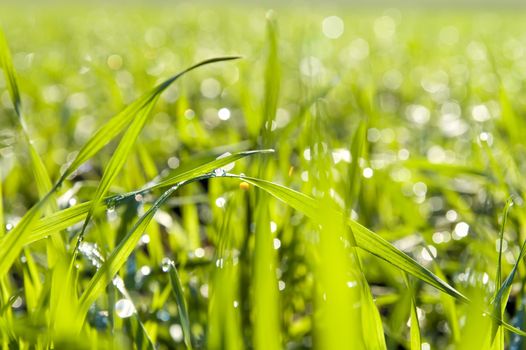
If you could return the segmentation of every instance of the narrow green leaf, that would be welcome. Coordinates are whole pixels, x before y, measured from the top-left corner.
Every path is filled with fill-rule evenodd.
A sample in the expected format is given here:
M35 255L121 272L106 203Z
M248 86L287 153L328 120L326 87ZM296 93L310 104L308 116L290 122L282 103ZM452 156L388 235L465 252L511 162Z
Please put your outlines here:
M183 331L185 345L186 345L188 349L192 350L191 336L190 323L185 299L184 294L180 280L178 274L176 267L173 261L170 261L168 271L170 282L175 299L176 298L178 310Z
M410 294L411 303L410 304L410 338L411 350L421 350L421 336L417 310L416 306L416 302L414 292L414 288L411 283L406 273L403 273L404 282Z
M274 152L273 150L253 150L240 152L205 163L188 170L176 173L168 178L163 180L156 184L148 186L141 190L135 191L129 193L111 196L106 198L105 202L113 206L117 205L127 198L131 198L138 194L142 194L160 188L165 188L176 184L211 172L245 157L260 154L266 154ZM54 213L40 220L36 223L28 236L24 238L23 244L26 245L42 239L54 233L65 229L85 219L92 204L91 200ZM2 246L5 239L0 237L0 247Z
M126 131L105 169L101 180L92 201L92 205L85 220L78 238L77 245L82 241L84 233L97 205L102 201L102 199L124 165L139 135L147 121L155 104L161 93L177 79L186 73L198 67L216 62L235 59L238 57L222 57L208 60L197 64L187 69L161 84L150 93L132 104L133 105L140 103L142 99L146 99L138 109L135 117ZM98 144L94 144L90 141L87 145L79 154L70 167L74 167L84 162L82 154L84 149L88 149L101 146ZM123 120L134 117L134 113L121 115ZM67 170L64 174L68 174ZM96 139L95 136L92 140Z
M0 26L0 62L3 69L6 77L8 90L12 101L14 105L15 111L18 116L20 113L21 100L15 70L13 65L10 51L3 30Z
M126 126L135 118L137 113L142 109L146 107L175 81L185 74L199 67L209 64L217 62L239 59L239 56L228 56L224 57L219 57L205 60L194 65L188 68L166 80L136 100L119 113L112 118L98 130L82 148L62 176L59 183L73 173L77 168L94 155L107 144L123 131Z
M372 231L351 219L347 219L346 222L352 229L356 240L357 246L382 259L425 282L433 286L439 290L452 296L462 301L467 302L467 298L447 283L419 264L409 256L399 250L390 243ZM251 184L264 190L285 203L317 222L323 222L324 218L320 216L319 204L314 198L280 185L264 180L249 177L227 174L226 177L236 178ZM343 214L338 209L331 209L335 221L341 219Z
M135 248L141 237L144 231L161 205L163 205L178 188L189 183L214 177L214 174L205 174L177 184L173 186L162 194L148 210L145 214L141 216L126 235L119 243L107 259L97 271L87 286L80 299L80 318L84 318L90 306L104 290L105 286L111 281L114 275L119 271Z

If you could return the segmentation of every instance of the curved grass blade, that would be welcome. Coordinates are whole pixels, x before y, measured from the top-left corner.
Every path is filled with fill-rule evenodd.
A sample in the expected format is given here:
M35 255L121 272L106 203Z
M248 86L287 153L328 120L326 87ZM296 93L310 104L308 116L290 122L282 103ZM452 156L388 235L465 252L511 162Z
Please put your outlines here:
M41 214L45 205L54 192L50 192L45 196L25 214L17 225L9 234L4 236L1 242L0 249L0 276L4 276L18 256L24 244L24 240L32 230L36 223L36 221Z
M410 306L410 338L411 350L421 350L421 336L416 306L416 302L414 293L414 289L406 273L403 273L404 282L411 295L410 296L411 301Z
M144 96L133 104L140 103L142 99L146 99L139 108L137 114L123 136L109 162L108 166L106 167L101 180L92 201L92 205L85 220L77 241L76 251L80 242L82 241L84 233L97 205L102 201L102 199L124 165L131 150L148 119L154 106L161 93L176 80L180 77L194 69L201 66L217 62L235 59L239 57L220 57L201 62L189 68L169 79L155 88L151 93ZM89 154L93 144L92 141L98 139L94 137L88 143L79 153L77 157L73 162L70 168L77 166L84 162L84 154ZM133 112L122 116L123 121L134 116ZM64 173L68 174L68 170Z
M240 152L205 163L189 170L177 173L170 177L155 184L140 190L124 194L112 196L105 199L105 201L108 205L115 206L124 200L133 197L138 194L142 194L159 188L172 186L183 181L186 181L198 176L212 172L217 169L227 165L245 157L260 154L267 154L275 151L268 148L268 150L256 150ZM92 204L91 200L54 213L40 220L36 223L27 237L24 237L24 245L30 244L69 227L85 219ZM0 239L0 248L3 244L5 237Z
M185 74L199 67L217 62L233 60L241 58L240 56L225 56L204 60L186 69L166 80L136 100L119 113L112 118L98 130L82 148L67 169L62 175L59 184L63 181L77 169L81 165L95 154L124 130L124 129L135 117L140 110L146 107L175 81Z
M52 188L52 184L48 173L40 157L31 142L24 118L22 114L20 92L17 81L16 74L13 64L11 54L2 28L0 26L0 65L4 72L10 97L14 107L25 143L29 151L31 162L31 169L34 175L37 187L40 197L44 197Z
M358 247L382 259L441 291L465 303L470 303L469 299L446 282L435 275L430 271L399 250L390 243L372 231L349 218L346 223L352 228L356 241ZM320 214L318 202L311 197L283 186L267 181L255 178L230 174L226 174L222 177L233 178L246 182L264 190L283 202L317 222L324 222ZM507 323L500 318L491 314L488 315L494 319L505 329L522 336L526 336L525 332ZM503 285L508 285L508 293L511 288L511 282L518 266L518 262L523 258L526 253L526 241L521 250L521 254L512 272ZM336 209L330 209L335 219L342 218L342 213Z
M447 283L419 264L407 255L399 250L390 243L372 231L349 218L346 222L352 229L356 240L357 246L382 259L423 281L433 286L439 290L465 302L469 302L467 298ZM317 222L323 222L324 218L320 216L319 204L314 198L280 185L264 180L249 177L230 174L224 176L239 179L262 189ZM341 219L343 215L338 209L331 209L331 212L334 216L334 220Z
M495 316L502 320L504 312L509 296L509 291L506 291L499 295L502 285L501 277L502 269L502 252L504 235L504 231L510 209L513 204L513 198L509 198L503 210L502 219L502 223L500 227L499 238L499 251L497 265L497 271L495 281L496 290L492 300L494 317ZM504 348L504 335L502 331L499 332L500 326L498 322L494 321L491 327L491 342L498 341L498 343L494 345L502 349ZM511 273L514 273L513 269ZM498 337L500 339L494 339Z
M80 317L83 321L90 306L104 290L104 288L125 263L127 259L134 250L144 231L161 205L163 205L177 189L186 184L197 181L211 178L215 176L214 174L206 174L187 181L182 182L173 186L162 194L145 214L137 221L126 235L119 243L108 258L98 270L89 283L86 289L83 293L80 299Z
M184 339L185 344L189 350L193 349L192 348L191 338L190 323L188 315L187 307L182 287L177 271L176 267L173 261L170 261L169 264L168 271L170 282L175 299L176 298L178 310L183 331Z
M274 149L264 149L260 150L243 151L224 157L218 158L212 161L195 167L189 170L186 170L180 173L176 173L169 177L156 183L147 185L143 189L111 197L105 200L106 202L112 205L116 205L121 201L139 194L143 194L159 188L172 186L178 183L206 173L211 172L245 157L260 154L266 154L273 153Z
M20 115L21 100L15 72L14 67L12 61L11 54L3 30L0 26L0 63L7 81L7 85L11 100L12 100L16 114Z

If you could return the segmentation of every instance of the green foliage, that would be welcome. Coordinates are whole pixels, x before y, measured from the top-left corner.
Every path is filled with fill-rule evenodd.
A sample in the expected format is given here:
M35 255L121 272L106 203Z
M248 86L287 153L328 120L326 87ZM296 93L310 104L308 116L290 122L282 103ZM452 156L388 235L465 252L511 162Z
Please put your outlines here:
M114 11L87 7L20 11L0 4L0 68L0 276L0 343L2 348L157 349L280 349L392 349L399 348L520 349L525 331L524 265L526 216L523 211L525 150L523 137L525 108L522 15L432 14L390 10L382 14L341 10L335 16L324 7L314 10L287 8L271 11L175 5L174 12L155 7Z

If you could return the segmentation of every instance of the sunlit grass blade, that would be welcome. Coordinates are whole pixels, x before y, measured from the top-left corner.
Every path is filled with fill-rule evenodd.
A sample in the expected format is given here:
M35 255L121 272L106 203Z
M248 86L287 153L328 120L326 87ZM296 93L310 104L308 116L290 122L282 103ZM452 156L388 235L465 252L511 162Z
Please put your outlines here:
M421 341L421 336L419 323L415 297L414 293L414 289L408 276L404 273L403 275L405 284L408 290L411 294L410 299L411 299L410 308L410 338L411 350L421 350L422 346Z
M192 349L191 334L190 324L186 302L183 289L178 274L176 267L173 261L170 261L168 269L169 278L173 293L176 300L181 323L183 331L184 341L188 349Z
M525 256L526 252L526 242L524 242L521 248L520 254L515 263L510 273L498 289L494 297L491 302L491 305L493 305L492 316L494 322L492 325L492 339L493 341L497 331L500 324L506 329L510 330L516 333L511 325L506 324L502 323L503 315L506 304L507 304L514 278L518 270L519 264Z
M18 115L20 114L21 100L16 76L15 71L12 60L10 51L3 30L0 26L0 63L6 77L8 90L10 95L11 101L13 102L15 111Z
M155 213L164 202L177 190L179 186L174 186L165 192L145 214L141 216L124 238L121 240L117 246L91 279L88 285L84 291L80 299L80 313L81 317L85 317L85 315L91 305L104 290L105 287L124 264L129 256L135 248L141 236L153 217Z
M137 112L146 107L175 81L185 74L199 67L209 64L217 62L239 59L239 56L227 56L225 57L219 57L205 60L194 65L186 69L166 80L136 100L119 113L112 118L98 130L82 148L62 176L59 183L70 175L82 164L93 156L118 135L123 132L125 128L136 116Z
M31 164L31 168L34 175L37 187L40 197L44 196L52 189L52 184L48 173L40 157L34 147L30 139L25 123L22 112L22 106L19 89L10 51L2 28L0 26L0 63L5 75L9 92L19 123L22 134L30 154Z
M419 264L407 255L396 248L390 243L370 230L353 220L348 219L347 223L352 229L356 240L357 246L382 259L390 263L404 271L429 284L441 291L454 297L463 302L468 302L467 298L447 283ZM264 180L249 177L227 174L228 177L236 178L251 184L264 190L285 203L317 222L323 222L324 218L320 216L319 203L313 198L301 193L283 186ZM343 220L342 213L335 209L331 210L334 220Z
M146 95L147 101L143 103L135 115L130 115L134 118L123 136L104 171L102 178L92 199L92 206L89 211L79 235L78 242L82 241L84 233L96 207L102 199L122 168L139 135L150 116L153 108L160 94L164 90L180 77L186 73L198 67L208 64L234 59L239 57L223 57L204 61L193 66L176 75L155 88L152 93ZM84 162L81 155L84 149L89 149L88 144L79 154L70 167L74 168ZM129 115L124 115L123 119L130 118ZM69 173L66 170L65 174Z
M259 154L266 154L274 152L273 150L255 150L240 152L213 160L213 161L202 164L188 170L177 173L153 185L147 186L143 189L124 194L114 195L106 198L105 202L112 206L118 205L124 199L133 197L138 194L149 192L155 189L168 187L204 174L210 173L240 159ZM65 229L85 219L88 212L93 203L90 201L59 211L39 220L34 226L30 234L24 239L24 245L33 243L46 237L51 234ZM0 238L0 247L5 238ZM98 206L104 206L101 202Z
M28 211L26 213L12 231L7 235L2 238L2 244L0 247L0 276L4 276L18 256L24 244L25 237L31 232L37 220L42 213L44 207L51 196L52 192L44 197Z
M504 293L499 296L500 288L502 284L501 278L502 268L502 255L504 235L504 231L510 209L513 204L513 199L511 198L507 200L507 201L502 214L502 222L500 227L499 238L497 267L497 271L495 279L495 293L493 297L495 318L503 319L505 307L509 296L509 293ZM494 321L491 328L493 345L495 349L504 349L504 335L498 322Z
M124 199L132 197L138 194L142 194L161 188L172 186L178 183L209 172L213 172L214 170L219 169L242 158L259 154L266 154L273 153L274 149L265 149L261 150L255 150L238 152L224 157L219 157L213 161L202 164L180 172L176 172L170 176L157 182L152 181L146 186L143 189L124 194L114 196L107 198L106 202L112 204L117 204Z
M119 243L89 282L80 299L80 318L84 318L90 306L104 290L104 288L125 263L128 258L135 248L141 237L144 231L161 205L163 205L178 188L183 185L192 182L207 179L213 177L213 174L207 174L202 176L185 181L173 186L162 194L148 210L145 214L141 216L126 235Z

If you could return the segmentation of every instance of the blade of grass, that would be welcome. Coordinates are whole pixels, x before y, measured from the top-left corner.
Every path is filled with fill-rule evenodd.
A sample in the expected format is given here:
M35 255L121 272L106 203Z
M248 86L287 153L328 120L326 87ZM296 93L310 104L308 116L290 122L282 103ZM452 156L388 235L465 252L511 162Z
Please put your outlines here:
M144 231L161 205L163 205L177 189L186 184L197 181L211 178L215 176L214 174L207 174L180 183L173 186L162 194L148 210L133 226L123 239L119 243L101 267L97 271L90 281L83 293L80 299L80 316L82 323L90 306L104 290L104 288L125 263L127 259L134 250Z
M178 310L183 331L184 340L185 344L189 350L193 349L192 348L190 324L188 314L187 307L182 287L176 267L173 261L170 261L168 269L169 278L172 289L173 294L177 302L177 306Z
M240 152L205 163L188 170L173 175L168 178L163 180L156 184L151 185L139 190L124 194L107 197L104 201L108 206L116 206L127 198L131 198L138 194L143 194L159 188L165 188L176 184L213 171L243 158L259 154L266 154L274 152L273 150L253 150ZM34 226L31 232L25 240L24 245L30 244L46 237L56 232L59 232L85 219L92 204L91 200L74 206L55 213L38 221ZM4 240L0 237L0 246L3 245Z
M201 62L181 72L154 89L152 93L146 96L147 100L139 109L135 117L123 136L104 171L103 175L92 201L92 205L87 215L81 230L79 234L75 251L77 251L78 246L83 239L84 233L97 205L102 201L102 199L124 165L139 135L147 121L156 102L162 92L177 79L186 73L201 66L208 64L235 59L236 57L220 57ZM85 149L89 151L90 148L88 144L79 154L79 156L73 161L72 166L78 163L79 159L83 159L81 155ZM125 114L123 119L131 117ZM68 174L67 170L64 174Z
M95 154L124 130L124 129L136 116L137 112L146 107L173 83L178 79L187 73L199 67L213 63L238 59L241 56L227 56L208 59L200 62L186 69L166 80L136 100L102 126L90 139L82 148L63 174L58 182L61 183L81 165Z
M372 231L353 220L348 219L347 223L352 229L356 240L357 246L382 259L425 282L433 286L439 290L456 298L467 303L467 298L447 283L436 276L430 271L396 248L390 243ZM319 205L315 199L304 194L288 188L268 181L249 177L230 174L225 174L226 177L236 178L263 189L275 197L317 222L323 222L323 218L320 216ZM341 218L343 214L335 208L330 211L335 220Z
M416 307L416 302L414 293L414 289L409 278L406 273L403 273L404 282L410 294L411 303L410 304L410 338L411 350L421 350L422 346L421 345L421 336L417 310Z

